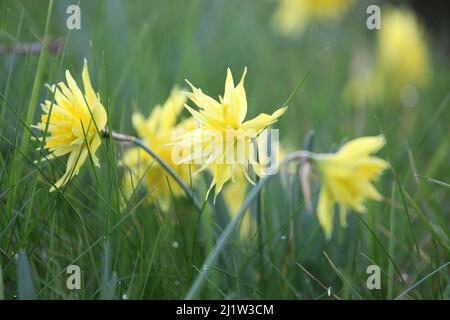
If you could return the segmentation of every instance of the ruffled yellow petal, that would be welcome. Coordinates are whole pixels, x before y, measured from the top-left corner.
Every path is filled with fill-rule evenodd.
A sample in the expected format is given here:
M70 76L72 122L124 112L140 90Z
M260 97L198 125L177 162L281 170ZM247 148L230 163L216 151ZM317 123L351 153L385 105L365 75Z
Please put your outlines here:
M48 159L52 159L69 154L65 174L54 184L56 185L49 190L53 191L57 188L64 186L74 175L78 174L80 168L90 153L95 165L99 166L99 161L95 154L101 143L100 131L106 127L107 119L106 111L94 91L90 82L87 64L85 60L82 73L82 77L84 92L83 94L70 72L66 70L66 77L67 85L63 82L58 83L58 85L47 85L48 89L56 96L54 102L46 100L41 106L42 110L41 122L34 127L48 134L44 148L49 150L49 154Z
M384 136L380 135L381 136L367 137L362 137L351 141L342 146L337 153L337 155L343 158L351 158L356 157L367 156L370 154L375 153L381 149L385 144L385 140Z
M215 197L219 193L223 186L231 177L235 167L251 162L251 141L264 129L275 122L287 109L282 107L271 115L261 114L255 118L244 122L247 112L247 101L244 83L247 69L245 68L239 83L235 86L231 70L227 68L227 73L223 98L219 96L219 102L206 95L200 90L187 81L193 91L186 96L197 105L198 110L186 105L186 109L190 112L193 118L198 121L199 127L191 132L177 136L174 145L186 151L182 163L194 160L200 161L201 166L197 172L209 167L213 174L213 181L207 194L215 186ZM256 165L255 169L260 172L264 170Z
M264 129L277 121L279 117L283 115L287 109L286 107L282 108L281 108L276 111L271 115L270 115L263 113L252 119L247 121L242 124L241 128L245 130L254 130L258 132Z

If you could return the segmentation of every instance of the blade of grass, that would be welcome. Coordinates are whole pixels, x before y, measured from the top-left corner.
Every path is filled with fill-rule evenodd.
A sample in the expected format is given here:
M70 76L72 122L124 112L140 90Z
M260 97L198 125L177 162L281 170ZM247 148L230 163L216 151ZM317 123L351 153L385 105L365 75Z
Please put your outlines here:
M202 289L209 274L214 267L218 257L221 253L236 227L247 210L252 201L256 198L259 192L271 176L269 176L259 180L259 182L252 188L238 212L231 221L230 221L206 259L202 267L200 272L194 281L184 299L192 299L196 298L200 291Z
M355 290L351 284L342 273L334 264L330 258L328 256L325 251L323 253L333 269L336 273L342 282L346 284L349 288L359 299L363 299L361 295Z
M48 52L49 51L45 49L40 51L36 73L31 93L31 96L29 101L28 110L25 119L26 126L30 126L33 118L36 106L38 101L40 88L42 87L42 79L44 71L45 64L47 59ZM43 48L47 48L47 44L49 39L49 28L52 14L53 4L53 0L50 0L49 2L46 21L44 35L42 42L43 42ZM20 150L23 152L26 152L30 138L30 133L25 127L22 133L22 138L20 146Z
M329 48L330 47L326 47L316 56L313 62L309 67L306 72L303 78L299 80L299 81L294 89L282 105L282 107L286 107L290 101L294 98L313 69L313 68L321 57Z
M430 277L437 273L445 268L450 265L450 261L448 262L436 269L432 272L427 275L404 291L394 299L397 300L399 299L406 294L420 285L426 280Z
M392 186L391 201L390 218L389 231L390 235L389 237L388 252L391 257L395 256L395 183L393 183ZM388 284L387 298L392 300L394 289L394 266L391 260L389 260L388 267L388 273L389 277Z
M24 300L34 300L37 298L35 290L35 285L34 285L32 272L27 255L24 251L20 251L18 254L16 263L17 267L17 275L18 293L19 299Z
M432 183L448 188L450 188L450 184L444 182L439 180L424 176L416 174L415 177L417 177L425 180Z
M3 276L2 267L0 264L0 300L4 300L4 291Z

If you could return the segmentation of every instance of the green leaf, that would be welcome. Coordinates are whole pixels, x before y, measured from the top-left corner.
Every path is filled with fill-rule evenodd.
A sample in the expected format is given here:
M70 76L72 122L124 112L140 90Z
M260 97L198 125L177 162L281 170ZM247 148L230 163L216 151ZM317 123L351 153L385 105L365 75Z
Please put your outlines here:
M28 257L24 251L20 251L16 259L16 268L18 291L18 296L20 300L33 300L37 299L33 278L31 267L29 263Z
M115 296L115 292L118 279L116 272L111 273L111 250L108 242L105 242L103 258L103 272L101 278L101 283L100 300L113 300Z
M0 300L4 300L4 288L3 279L2 268L0 264Z

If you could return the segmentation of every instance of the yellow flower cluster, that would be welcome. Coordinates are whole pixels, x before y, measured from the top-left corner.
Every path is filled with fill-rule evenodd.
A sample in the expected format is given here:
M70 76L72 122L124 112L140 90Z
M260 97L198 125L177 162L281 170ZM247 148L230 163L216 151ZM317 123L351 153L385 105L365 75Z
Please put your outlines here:
M147 118L137 112L132 115L132 124L142 142L156 154L160 161L157 161L144 150L137 147L127 149L121 162L127 168L124 179L125 193L129 198L139 184L144 184L150 195L150 201L156 199L163 209L167 209L172 195L179 196L186 192L159 162L163 161L185 184L192 182L191 168L200 166L197 172L207 169L212 173L213 179L207 194L215 186L215 198L224 187L224 198L233 216L237 212L244 199L247 186L249 164L253 167L255 174L262 177L270 174L264 164L281 160L277 145L270 142L266 128L276 122L287 108L280 108L270 115L263 113L247 121L247 100L244 86L245 70L239 83L235 85L231 72L228 68L224 95L216 101L188 82L192 92L181 92L175 86L165 104L155 106ZM89 155L95 165L100 165L95 153L101 144L101 132L106 128L107 118L105 109L91 86L87 65L85 61L82 74L84 94L67 70L66 77L67 85L62 82L48 88L54 93L54 102L46 100L42 105L43 114L39 123L35 127L47 134L44 147L49 150L48 160L69 154L65 174L52 186L51 191L62 187L76 174ZM383 136L360 138L346 143L335 154L321 154L309 153L308 157L320 176L321 188L317 209L318 218L327 238L331 237L333 227L334 207L336 203L340 205L341 223L345 225L348 209L364 213L366 199L381 200L381 196L372 184L388 166L387 162L372 155L383 147L385 140ZM256 228L248 213L242 222L241 233L245 238ZM192 117L179 121L183 106L191 113ZM269 159L266 148L270 145L276 149L271 152L274 157ZM188 98L195 103L196 109L185 104ZM235 182L225 186L229 180Z

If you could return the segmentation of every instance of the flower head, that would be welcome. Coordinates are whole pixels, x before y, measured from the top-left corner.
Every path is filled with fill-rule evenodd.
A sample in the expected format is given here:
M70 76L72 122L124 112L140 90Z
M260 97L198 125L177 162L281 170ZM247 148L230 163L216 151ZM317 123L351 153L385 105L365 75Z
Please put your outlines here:
M363 106L368 103L373 104L382 103L386 97L392 95L394 99L398 100L407 106L415 106L417 102L418 92L417 88L426 86L430 79L431 68L429 54L423 31L413 13L405 9L390 9L383 15L382 26L377 35L377 46L374 64L370 64L368 55L356 55L352 69L353 74L345 88L344 94L349 103L355 106Z
M315 166L320 173L322 186L320 192L317 210L319 221L327 237L331 237L333 227L334 205L336 203L340 204L341 223L345 225L347 210L350 208L358 212L363 213L366 209L363 202L367 199L379 200L383 199L371 183L388 167L388 163L384 160L371 155L376 152L384 146L385 140L383 136L377 136L375 137L364 137L353 140L344 145L334 154L318 154L314 159Z
M402 9L388 11L383 17L383 25L378 35L378 46L379 66L387 76L393 77L394 84L398 87L410 83L420 86L426 84L429 76L429 57L427 48L423 33L414 14L408 10Z
M45 147L49 152L46 159L52 159L69 154L65 174L49 189L52 191L63 186L74 176L78 174L80 168L89 154L95 166L99 166L99 161L95 154L101 143L101 138L99 132L106 127L107 119L107 115L105 109L101 103L99 95L94 92L89 77L87 62L85 61L82 74L84 93L81 90L67 69L66 76L67 85L63 82L48 87L54 96L55 102L47 100L41 105L43 113L40 121L36 126L32 126L50 134L49 136L40 138L41 142L45 138Z
M189 131L194 128L195 123L191 118L178 123L178 117L187 98L179 92L175 86L164 105L158 105L154 107L149 117L145 118L141 113L134 113L132 116L132 123L139 136L148 147L149 147L177 173L184 181L189 182L190 178L190 170L188 164L179 164L175 163L172 157L172 152L173 146L169 145L177 131ZM125 177L125 192L130 197L142 178L142 183L153 196L148 199L157 198L163 209L167 208L171 194L178 196L184 194L181 188L174 180L149 154L139 147L135 147L127 150L124 156L123 162L129 170Z
M353 0L280 0L278 8L274 16L274 21L275 25L282 33L289 34L297 34L302 33L304 29L310 21L331 20L339 18L350 6Z
M271 115L263 113L250 120L245 120L247 113L247 101L244 86L245 70L239 83L235 86L231 71L228 68L224 94L218 101L208 96L188 82L192 89L192 93L187 93L188 98L197 105L198 111L186 105L187 109L200 124L199 128L179 137L176 144L187 149L187 156L181 162L197 161L203 165L199 170L200 171L208 167L212 171L213 179L209 192L215 185L215 198L226 182L233 178L235 170L245 170L252 157L252 142L265 128L274 123L285 112L286 108L280 108Z

